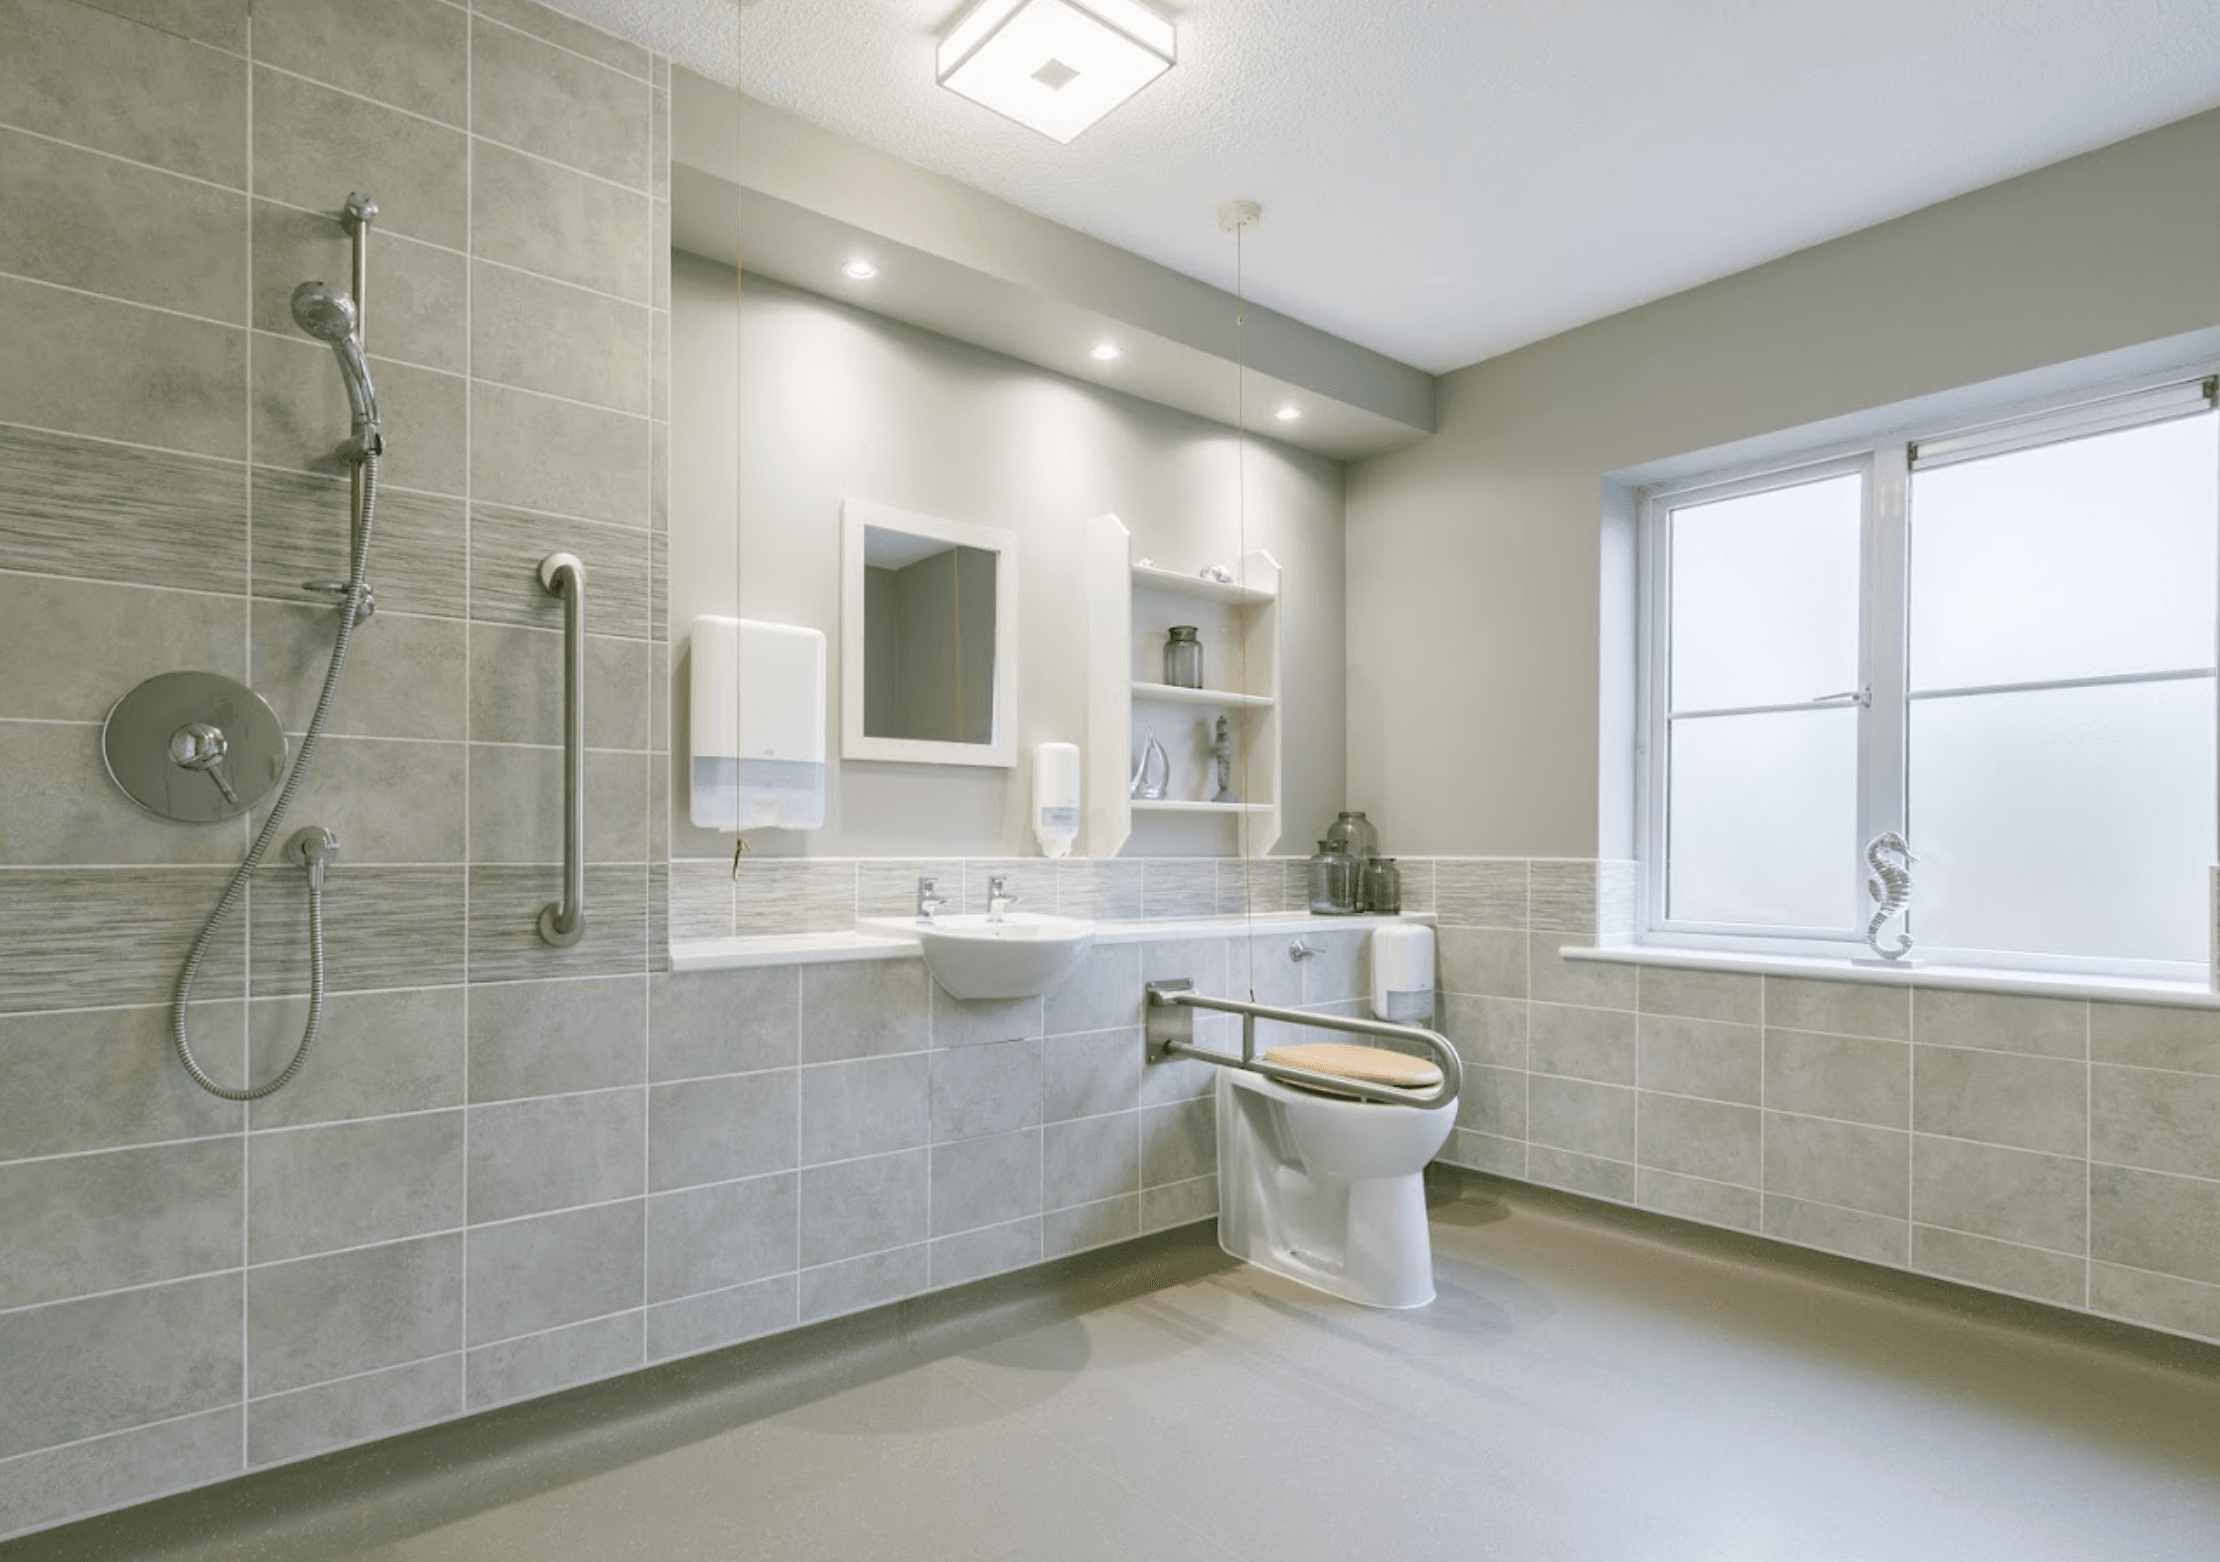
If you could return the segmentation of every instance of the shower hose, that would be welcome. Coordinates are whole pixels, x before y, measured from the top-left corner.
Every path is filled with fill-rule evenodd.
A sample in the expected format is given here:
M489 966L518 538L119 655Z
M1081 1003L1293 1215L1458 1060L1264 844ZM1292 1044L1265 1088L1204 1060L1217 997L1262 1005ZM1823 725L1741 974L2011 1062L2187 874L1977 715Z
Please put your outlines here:
M362 456L362 498L359 525L354 528L350 574L335 645L319 698L284 787L248 853L187 954L177 983L171 1013L171 1035L178 1060L194 1082L209 1093L231 1101L250 1101L269 1096L290 1082L306 1062L320 1029L325 997L325 970L321 902L324 867L321 861L309 862L310 989L308 1021L296 1052L281 1072L264 1084L233 1089L217 1082L195 1060L188 1037L187 1012L192 987L213 938L237 904L267 852L308 769L316 744L329 716L365 593L376 494L377 456Z

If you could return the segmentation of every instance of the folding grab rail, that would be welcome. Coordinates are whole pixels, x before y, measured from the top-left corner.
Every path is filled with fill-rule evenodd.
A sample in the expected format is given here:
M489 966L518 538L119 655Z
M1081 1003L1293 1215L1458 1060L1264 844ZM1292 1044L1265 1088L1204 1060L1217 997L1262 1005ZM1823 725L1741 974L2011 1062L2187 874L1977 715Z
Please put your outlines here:
M1252 1072L1283 1082L1317 1087L1371 1101L1422 1108L1436 1107L1455 1098L1461 1088L1461 1063L1449 1040L1432 1030L1363 1018L1350 1018L1197 994L1187 978L1147 983L1147 1039L1150 1056L1178 1055ZM1305 1027L1419 1043L1431 1051L1444 1077L1435 1088L1422 1092L1268 1062L1257 1056L1255 1028L1258 1019ZM1192 1041L1194 1008L1243 1016L1242 1056L1238 1058L1196 1046Z

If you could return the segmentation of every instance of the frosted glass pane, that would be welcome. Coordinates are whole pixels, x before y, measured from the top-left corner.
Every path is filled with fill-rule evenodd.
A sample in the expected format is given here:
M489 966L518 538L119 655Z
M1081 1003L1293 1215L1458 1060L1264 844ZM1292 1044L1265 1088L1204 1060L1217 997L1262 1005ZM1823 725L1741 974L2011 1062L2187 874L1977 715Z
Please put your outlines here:
M1668 916L1675 920L1841 928L1849 912L1856 874L1857 711L1846 707L1677 721L1671 727L1668 844Z
M1674 710L1716 709L1803 701L1857 687L1862 477L1851 474L1726 500L1677 508L1671 515L1671 705Z
M1911 479L1910 668L1912 688L1948 688L2202 667L2214 664L2216 528L2220 528L2220 415L2206 414L1915 473Z
M2214 691L2212 679L1919 700L1910 706L1908 831L1916 862L1912 932L1922 945L1940 947L2156 960L2203 961L2206 867L2215 860Z

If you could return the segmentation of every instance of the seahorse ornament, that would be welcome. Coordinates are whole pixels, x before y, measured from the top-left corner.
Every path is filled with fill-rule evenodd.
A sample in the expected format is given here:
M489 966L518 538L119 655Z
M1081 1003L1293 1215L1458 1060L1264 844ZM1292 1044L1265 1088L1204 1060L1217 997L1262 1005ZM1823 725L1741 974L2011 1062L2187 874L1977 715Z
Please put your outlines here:
M1908 953L1914 940L1900 929L1896 948L1883 948L1878 939L1884 923L1907 912L1913 887L1908 865L1917 860L1902 837L1892 830L1876 837L1866 846L1866 859L1873 871L1867 882L1868 893L1877 904L1866 930L1866 941L1875 954L1886 960L1900 960Z

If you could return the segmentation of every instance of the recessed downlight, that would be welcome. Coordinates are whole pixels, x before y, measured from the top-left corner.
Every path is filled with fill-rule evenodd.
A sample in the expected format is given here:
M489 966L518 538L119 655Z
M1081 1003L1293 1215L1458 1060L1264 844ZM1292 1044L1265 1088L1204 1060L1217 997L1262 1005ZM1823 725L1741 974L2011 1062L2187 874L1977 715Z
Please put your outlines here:
M1274 413L1275 418L1284 422L1299 420L1303 415L1302 409L1297 405L1290 403L1281 405Z
M844 275L851 279L861 281L871 280L879 274L876 265L865 259L858 258L847 263L841 268Z
M1090 357L1099 362L1109 362L1122 357L1122 348L1112 342L1105 341L1098 343L1090 349Z

